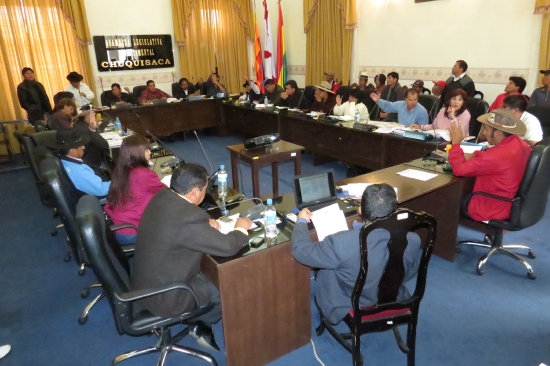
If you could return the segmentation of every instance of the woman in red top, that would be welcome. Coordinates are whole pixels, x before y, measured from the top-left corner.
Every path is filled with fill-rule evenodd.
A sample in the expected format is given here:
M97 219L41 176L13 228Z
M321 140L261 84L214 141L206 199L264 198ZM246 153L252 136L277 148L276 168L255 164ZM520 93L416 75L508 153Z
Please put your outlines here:
M115 224L130 223L138 227L143 213L151 198L164 187L156 174L150 170L148 164L150 157L149 141L145 137L138 135L134 135L125 138L122 143L118 160L114 170L105 208L105 212L112 218ZM116 232L116 237L120 244L132 244L136 242L137 233L134 229L126 228Z

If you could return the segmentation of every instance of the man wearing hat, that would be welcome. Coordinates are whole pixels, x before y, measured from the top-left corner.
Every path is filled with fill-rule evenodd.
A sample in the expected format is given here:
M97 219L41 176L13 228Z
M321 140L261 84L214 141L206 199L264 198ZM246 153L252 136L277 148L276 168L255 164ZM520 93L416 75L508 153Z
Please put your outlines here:
M311 107L312 111L325 113L327 115L331 114L336 103L336 98L335 94L331 89L331 85L326 81L322 81L321 85L315 86L316 90L314 96L315 100Z
M332 92L336 93L336 92L340 86L334 79L335 79L335 73L332 71L326 71L325 73L324 71L325 81L328 82L331 86L331 88Z
M110 182L107 172L100 169L94 168L83 162L83 158L86 144L90 141L90 136L77 129L62 130L57 132L55 149L62 155L61 161L70 179L77 189L85 194L94 195L100 197L107 196L110 186Z
M416 80L412 85L411 83L411 88L415 90L416 90L419 95L423 94L424 88L424 82L421 80Z
M78 107L79 108L83 106L91 104L91 102L95 97L94 93L90 89L88 85L82 82L84 76L74 71L67 75L67 80L71 83L64 91L71 92L74 96L74 100Z
M368 76L366 72L361 72L359 78L359 82L358 87L360 91L364 91L368 94L372 93L373 92L373 88L368 86L367 84L368 82Z
M473 192L479 191L513 199L521 181L531 150L521 137L525 134L526 129L524 123L509 110L503 109L497 109L489 113L479 116L477 120L483 124L482 133L492 147L484 151L477 151L471 156L465 156L460 143L465 136L461 127L455 122L451 124L450 131L452 146L449 152L449 162L455 176L471 176L476 177ZM480 195L473 195L466 208L467 214L477 221L500 220L509 218L511 203Z
M242 84L246 91L244 94L239 97L239 100L257 104L261 102L262 94L258 86L251 80L246 76L244 78L246 83Z
M535 105L550 106L550 69L545 70L540 70L540 72L543 76L541 82L543 86L536 89L533 92L528 103L528 107L535 106Z
M445 88L445 81L433 81L434 85L432 88L432 95L438 98L440 98Z

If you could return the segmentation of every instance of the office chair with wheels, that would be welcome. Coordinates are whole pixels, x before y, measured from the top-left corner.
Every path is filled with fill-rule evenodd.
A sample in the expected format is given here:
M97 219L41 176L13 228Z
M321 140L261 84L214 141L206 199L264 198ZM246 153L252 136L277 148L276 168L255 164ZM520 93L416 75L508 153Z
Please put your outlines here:
M106 227L102 209L96 197L86 195L81 198L77 205L77 219L79 231L82 237L85 248L95 273L103 287L106 297L109 301L114 316L117 329L120 334L126 334L134 336L140 336L154 334L159 338L155 345L145 349L132 351L118 356L112 361L113 365L133 357L155 352L161 352L157 364L163 366L168 352L175 351L201 358L213 365L217 365L216 361L210 354L197 350L177 345L178 341L189 333L189 326L176 335L171 336L171 327L182 323L187 324L191 322L198 316L210 310L212 305L199 306L199 301L194 291L184 283L174 283L158 288L130 291L129 284L129 264L119 245ZM173 290L188 291L194 299L196 307L193 311L189 311L172 318L155 316L144 309L136 302L140 300Z
M105 90L107 91L103 91L100 96L101 104L103 106L110 106L108 103L109 98L112 96L112 91L110 90Z
M477 118L482 115L488 112L489 106L486 101L482 99L472 98L468 98L467 106L466 106L471 116L469 127L469 136L478 136L481 129L481 123L477 123Z
M480 91L476 90L474 93L474 97L472 98L479 99L483 100L484 98L484 93Z
M146 85L138 85L134 87L132 91L132 94L137 102L139 99L141 96L141 95L143 92L147 87Z
M529 258L535 258L535 254L529 246L521 244L515 244L503 245L503 231L519 231L534 225L544 216L550 185L550 138L546 138L538 143L533 149L530 156L521 182L515 197L511 199L482 192L474 192L467 196L467 203L475 195L480 195L512 203L509 220L491 220L486 223L477 222L468 217L461 219L466 225L487 233L483 241L475 241L471 240L458 242L458 245L471 245L490 249L490 251L478 259L477 270L478 275L484 274L484 267L490 257L496 253L502 253L521 262L527 270L527 275L531 280L536 278L535 272L527 261L508 249L527 249Z
M536 116L540 121L543 132L543 136L547 137L550 136L550 106L537 105L528 107L526 111Z
M363 226L360 235L360 244L361 266L351 297L351 310L343 319L351 333L338 333L321 312L321 323L317 329L317 335L321 335L324 329L328 329L332 336L347 350L352 353L354 366L358 366L363 364L360 348L360 338L362 334L372 332L380 332L392 329L399 347L401 351L407 354L408 366L413 366L415 362L416 329L420 302L423 296L425 288L428 264L431 256L437 229L437 220L424 212L416 213L407 209L400 209L386 217L375 220ZM386 229L391 235L388 245L389 258L378 286L378 303L364 308L360 304L360 300L367 277L368 267L368 256L367 237L374 230L379 228ZM399 289L404 281L405 271L403 264L403 255L408 244L407 239L407 233L420 229L426 232L418 270L416 284L414 292L409 298L401 301L397 300ZM397 325L408 324L407 340L405 345L397 327Z
M438 107L439 105L439 99L436 97L431 95L423 94L419 94L418 97L418 103L420 104L427 110L429 118L429 123L432 123L439 111Z

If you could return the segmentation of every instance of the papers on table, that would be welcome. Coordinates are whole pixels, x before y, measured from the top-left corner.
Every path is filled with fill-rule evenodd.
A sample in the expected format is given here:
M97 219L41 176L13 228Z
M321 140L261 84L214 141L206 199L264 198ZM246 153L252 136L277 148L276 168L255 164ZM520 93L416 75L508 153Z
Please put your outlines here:
M414 169L407 169L397 173L399 175L406 177L423 181L427 181L437 176L437 174L435 174L427 172Z
M343 190L344 197L353 198L361 198L365 189L370 185L374 184L372 183L350 183L339 187ZM397 195L398 192L398 188L394 187L393 187Z
M479 144L474 144L470 143L464 144L461 143L460 146L462 149L464 153L472 154L476 151L478 151L482 150L483 146Z
M337 116L336 118L342 121L350 121L354 120L354 117L345 115L341 116Z
M434 135L434 130L426 130L422 132L427 133L442 138L446 141L450 141L450 131L446 129L436 129Z
M271 107L273 107L273 104L256 104L255 107L257 109L263 109Z
M321 116L325 114L324 112L310 111L312 112L307 113L306 115L313 117L316 117Z
M181 101L177 98L174 98L170 97L172 98L167 98L167 103L176 103Z
M220 225L220 232L223 234L227 234L232 231L234 230L237 219L239 218L240 214L237 213L229 216L225 216L221 218L216 220ZM254 229L258 227L258 226L254 221L249 229Z
M315 227L318 237L319 241L322 241L326 236L342 231L348 230L348 228L344 214L337 203L331 205L315 211L312 216L311 219Z
M109 144L109 148L117 148L121 146L122 141L122 137L116 132L104 132L100 134L108 143Z

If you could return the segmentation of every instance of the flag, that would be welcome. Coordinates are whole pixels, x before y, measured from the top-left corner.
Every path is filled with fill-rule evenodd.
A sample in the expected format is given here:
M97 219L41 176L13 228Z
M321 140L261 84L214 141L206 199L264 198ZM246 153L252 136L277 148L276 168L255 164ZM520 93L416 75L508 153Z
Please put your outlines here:
M265 33L264 56L264 73L266 79L276 79L275 71L275 67L274 60L272 56L273 51L272 42L270 21L267 6L266 0L264 0L263 3L265 11L264 19L265 21Z
M262 93L264 93L264 89L263 85L264 77L262 61L262 55L259 30L258 25L256 19L256 15L254 12L255 39L254 46L254 67L256 75L255 83L260 89Z
M277 78L277 84L280 85L284 90L284 85L287 80L287 65L285 45L284 38L283 17L281 7L280 0L278 1L279 9L278 31L277 50L277 64L276 68Z

